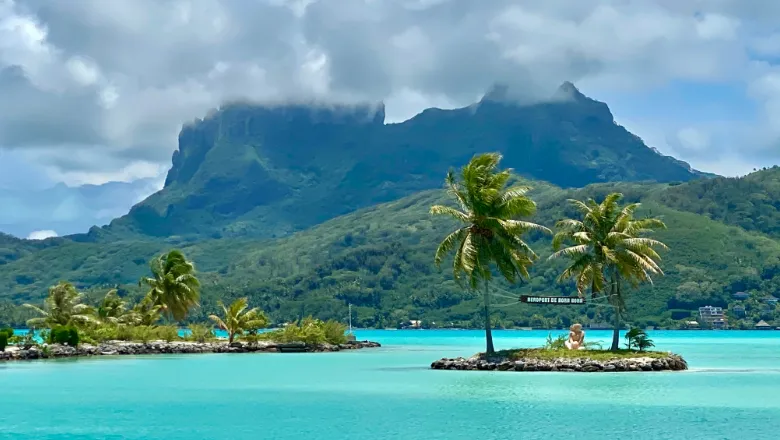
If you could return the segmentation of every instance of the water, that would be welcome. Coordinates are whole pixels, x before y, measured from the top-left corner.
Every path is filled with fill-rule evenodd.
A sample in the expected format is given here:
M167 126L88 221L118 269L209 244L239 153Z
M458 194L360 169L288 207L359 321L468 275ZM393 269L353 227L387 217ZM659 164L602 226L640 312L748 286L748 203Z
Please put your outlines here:
M483 347L483 333L476 331L358 331L356 336L384 343L382 349L322 354L256 354L160 356L82 359L0 364L0 439L403 439L407 440L498 439L778 439L777 419L780 415L780 332L650 332L658 348L682 353L693 371L677 373L578 374L433 371L426 368L435 358L469 355ZM548 332L496 331L496 349L542 344ZM588 331L587 339L609 341L609 332Z

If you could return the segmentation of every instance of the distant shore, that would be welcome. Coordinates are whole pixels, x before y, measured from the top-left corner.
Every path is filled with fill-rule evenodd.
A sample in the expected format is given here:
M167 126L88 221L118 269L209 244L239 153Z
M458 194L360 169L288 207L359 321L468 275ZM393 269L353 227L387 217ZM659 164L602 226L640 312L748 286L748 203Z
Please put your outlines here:
M262 341L252 343L239 341L231 343L226 341L204 342L186 342L182 341L170 342L161 341L139 342L109 341L95 345L81 344L77 347L55 344L40 346L34 346L26 349L12 346L6 347L5 351L0 353L0 361L16 361L79 357L136 355L178 354L227 353L251 353L255 352L272 353L309 353L332 352L380 347L380 343L369 341L351 341L340 345L324 344L311 345L297 342L293 343L281 343Z

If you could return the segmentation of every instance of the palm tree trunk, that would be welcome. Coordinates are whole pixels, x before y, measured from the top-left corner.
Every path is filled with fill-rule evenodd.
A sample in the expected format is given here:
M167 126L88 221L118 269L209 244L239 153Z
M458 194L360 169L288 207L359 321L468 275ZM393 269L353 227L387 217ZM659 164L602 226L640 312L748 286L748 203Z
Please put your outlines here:
M487 280L485 281L484 304L485 330L486 332L486 354L490 355L491 354L495 353L492 335L490 313L490 308L489 285Z
M620 308L620 302L618 297L619 293L619 280L614 268L611 275L611 299L613 304L614 316L614 324L612 344L610 350L615 351L619 351L619 341L620 335L619 335L621 323Z

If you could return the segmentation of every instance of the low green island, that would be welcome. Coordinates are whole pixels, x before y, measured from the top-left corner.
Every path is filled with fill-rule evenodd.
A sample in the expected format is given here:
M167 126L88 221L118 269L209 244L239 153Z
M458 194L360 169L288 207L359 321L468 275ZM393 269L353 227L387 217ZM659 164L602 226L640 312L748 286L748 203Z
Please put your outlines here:
M626 333L626 349L608 350L599 349L597 344L589 343L585 345L584 349L572 350L566 348L564 336L553 339L549 337L544 347L506 350L497 351L489 355L485 353L478 353L469 358L443 358L432 363L430 368L440 370L464 370L533 372L537 371L568 372L613 372L680 371L689 369L687 363L680 355L668 352L650 351L645 350L654 344L645 331L635 328Z
M132 307L112 289L108 291L98 306L94 307L83 302L83 297L70 282L61 282L49 289L49 294L42 307L29 304L24 305L38 315L27 322L30 329L25 335L15 335L12 328L0 329L0 361L25 360L89 356L213 353L286 352L330 352L378 347L379 343L368 341L356 341L352 335L347 333L347 326L334 320L322 321L311 316L287 323L279 328L266 330L270 322L265 313L257 308L248 309L248 298L238 298L229 305L219 303L222 313L209 316L210 323L191 323L183 333L177 323L185 319L192 308L198 307L200 283L196 275L194 265L177 249L154 259L151 263L152 277L142 278L139 283L148 287L148 293ZM215 327L227 333L227 338L217 338ZM36 336L35 327L41 330Z

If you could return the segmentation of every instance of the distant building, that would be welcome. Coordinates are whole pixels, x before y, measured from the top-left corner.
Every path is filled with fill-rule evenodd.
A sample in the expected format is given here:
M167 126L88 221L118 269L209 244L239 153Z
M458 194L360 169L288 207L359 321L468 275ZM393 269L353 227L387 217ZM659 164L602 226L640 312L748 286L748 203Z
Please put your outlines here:
M771 295L767 296L768 297L763 298L763 302L770 305L776 305L779 299Z
M732 295L732 296L734 299L741 300L745 300L749 298L750 296L748 293L744 292L737 292Z
M772 328L773 327L763 320L760 320L759 322L755 324L755 329L760 330L771 330Z
M705 306L699 308L700 322L709 326L714 329L723 329L727 328L727 320L724 315L722 307Z
M421 320L410 320L404 323L403 323L401 327L405 329L411 328L416 329L421 328L422 322Z
M691 329L698 329L699 327L699 323L696 321L685 321L684 324L684 328Z
M736 305L731 307L731 312L735 315L739 317L744 317L746 314L746 310L744 306L740 305Z

